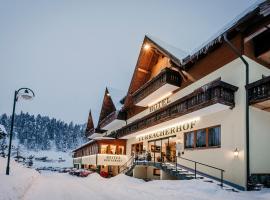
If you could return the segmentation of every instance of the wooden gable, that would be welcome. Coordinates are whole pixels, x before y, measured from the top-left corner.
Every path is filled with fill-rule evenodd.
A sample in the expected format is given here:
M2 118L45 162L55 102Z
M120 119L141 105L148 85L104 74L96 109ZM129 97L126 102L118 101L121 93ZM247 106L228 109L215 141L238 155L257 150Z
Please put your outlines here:
M100 122L106 117L113 112L116 111L116 108L113 102L109 92L107 88L106 87L103 99L103 101L100 113L98 124L97 128L99 128Z
M85 132L88 133L94 130L94 125L92 116L91 111L91 109L89 112L87 124Z
M132 112L132 110L139 110L138 112L142 111L145 108L135 108L136 106L134 108L133 101L131 95L140 88L147 82L156 76L161 69L165 67L169 67L172 65L180 67L180 59L176 57L163 47L159 45L159 44L149 37L145 35L145 37L142 44L140 52L135 69L133 73L132 79L125 100L124 105L124 109ZM165 65L163 66L156 66L159 60L165 58L169 61L162 65ZM146 50L145 48L146 44L147 45L151 46Z

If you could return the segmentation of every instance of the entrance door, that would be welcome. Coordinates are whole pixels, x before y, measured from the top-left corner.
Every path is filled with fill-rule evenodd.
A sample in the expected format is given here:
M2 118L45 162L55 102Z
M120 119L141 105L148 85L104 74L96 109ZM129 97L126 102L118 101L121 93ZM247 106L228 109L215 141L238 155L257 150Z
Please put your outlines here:
M176 138L174 135L173 137L165 138L159 140L151 141L148 142L148 148L151 153L152 161L159 162L175 162L176 158L175 159L176 153Z
M136 144L132 144L132 153L131 151L132 155L139 156L143 154L143 143L138 143Z

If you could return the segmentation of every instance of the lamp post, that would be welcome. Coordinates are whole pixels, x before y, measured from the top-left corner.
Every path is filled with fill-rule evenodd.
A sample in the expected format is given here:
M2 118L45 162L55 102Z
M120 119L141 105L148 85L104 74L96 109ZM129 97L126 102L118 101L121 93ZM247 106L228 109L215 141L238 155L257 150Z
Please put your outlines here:
M10 167L10 162L11 148L13 132L14 119L15 115L15 111L16 103L20 97L26 100L30 100L34 98L35 96L34 92L31 89L27 88L21 88L17 90L16 89L14 94L13 109L11 123L10 135L9 142L8 153L8 157L6 171L6 175L9 175Z

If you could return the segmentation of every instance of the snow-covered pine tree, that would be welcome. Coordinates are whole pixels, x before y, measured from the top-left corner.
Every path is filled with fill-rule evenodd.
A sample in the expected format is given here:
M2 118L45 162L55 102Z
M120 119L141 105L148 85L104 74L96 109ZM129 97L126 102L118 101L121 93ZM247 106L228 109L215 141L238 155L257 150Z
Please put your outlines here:
M68 124L62 121L58 120L54 118L50 119L48 116L44 116L38 115L36 116L21 112L19 115L15 115L14 130L14 138L18 138L19 145L23 145L25 147L30 150L47 150L55 148L59 151L67 151L76 147L87 140L84 135L84 129L85 125L74 124L72 121ZM11 118L5 114L0 115L0 124L4 125L9 133L10 128ZM0 142L1 148L0 152L6 145L6 140L2 139Z

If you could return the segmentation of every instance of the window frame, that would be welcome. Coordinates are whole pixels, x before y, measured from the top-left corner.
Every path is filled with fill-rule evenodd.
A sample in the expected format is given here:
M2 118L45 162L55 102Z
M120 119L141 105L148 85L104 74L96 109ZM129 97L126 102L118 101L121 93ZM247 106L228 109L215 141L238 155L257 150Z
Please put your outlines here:
M213 126L212 126L191 131L185 132L184 133L184 149L187 150L195 150L206 149L221 148L221 125L215 125ZM209 129L211 129L212 128L219 128L220 132L220 144L215 146L209 146ZM195 146L197 145L197 132L201 130L205 130L205 134L206 134L205 138L206 146L204 147L199 147ZM187 134L194 132L192 133L194 133L193 142L193 147L187 147L186 144L186 140Z
M187 149L193 149L195 145L194 143L195 139L194 140L196 133L195 135L195 131L188 131L190 132L185 132L184 135L184 148ZM193 133L193 147L187 147L186 141L188 133L189 134L190 134Z

